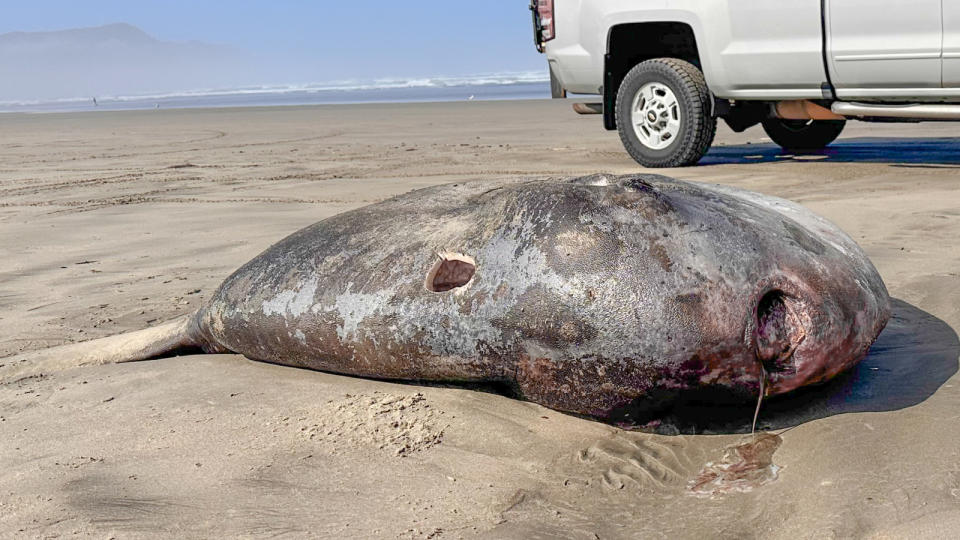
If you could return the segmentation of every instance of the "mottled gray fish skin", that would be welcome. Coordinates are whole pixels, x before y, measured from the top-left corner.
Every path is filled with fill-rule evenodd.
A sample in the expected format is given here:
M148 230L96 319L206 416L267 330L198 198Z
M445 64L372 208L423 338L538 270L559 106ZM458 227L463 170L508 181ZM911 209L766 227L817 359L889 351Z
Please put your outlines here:
M755 399L766 370L768 396L827 380L862 359L890 316L889 296L879 274L857 244L830 222L791 202L733 188L684 182L654 175L612 176L597 175L574 179L519 182L474 182L423 189L321 221L280 241L231 275L193 321L206 350L238 352L252 359L319 370L382 379L503 382L512 385L523 398L558 410L615 419L634 408L659 405L688 393L719 390L741 399ZM440 293L428 289L427 276L444 253L462 254L475 262L475 272L466 284Z

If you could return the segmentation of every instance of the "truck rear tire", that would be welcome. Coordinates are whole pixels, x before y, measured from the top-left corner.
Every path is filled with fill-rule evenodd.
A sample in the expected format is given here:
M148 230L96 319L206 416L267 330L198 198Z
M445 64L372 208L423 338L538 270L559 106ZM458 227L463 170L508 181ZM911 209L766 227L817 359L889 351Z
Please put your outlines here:
M776 118L770 118L762 121L763 129L776 144L787 150L801 151L820 150L834 141L842 131L846 122L842 120L835 121L831 120L788 120Z
M619 135L628 153L641 165L652 168L689 166L698 162L708 150L715 136L716 120L712 115L712 96L701 71L691 63L675 58L658 58L642 62L628 72L621 83L616 96L615 112Z

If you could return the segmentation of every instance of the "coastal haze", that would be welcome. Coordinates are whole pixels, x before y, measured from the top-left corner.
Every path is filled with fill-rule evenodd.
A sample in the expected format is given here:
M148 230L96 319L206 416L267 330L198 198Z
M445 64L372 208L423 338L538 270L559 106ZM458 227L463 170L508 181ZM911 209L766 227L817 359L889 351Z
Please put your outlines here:
M91 96L110 94L118 95L183 90L194 84L220 86L238 84L245 63L241 53L227 47L195 42L176 43L157 40L132 25L119 23L98 27L42 32L11 32L0 35L0 76L4 82L0 87L0 102L41 102L59 99L82 98L89 101Z
M508 56L492 71L489 63L465 62L461 65L420 66L406 62L377 70L350 68L340 65L326 67L328 54L311 57L298 50L295 54L258 44L210 43L198 40L176 41L158 39L130 23L111 23L102 26L30 32L19 31L0 33L0 112L54 112L94 110L290 105L324 103L389 102L549 98L549 79L545 66L532 52L532 39L523 42L525 54ZM343 52L334 56L351 57L360 65L380 55L353 50L354 38Z

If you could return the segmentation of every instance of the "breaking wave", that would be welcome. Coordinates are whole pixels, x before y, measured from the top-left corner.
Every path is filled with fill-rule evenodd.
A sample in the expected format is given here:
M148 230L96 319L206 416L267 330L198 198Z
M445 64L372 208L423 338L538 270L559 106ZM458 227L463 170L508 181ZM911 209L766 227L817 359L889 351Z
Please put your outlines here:
M111 95L95 96L99 104L144 102L171 100L215 98L222 97L305 95L398 90L437 89L453 89L471 87L508 87L512 86L549 83L549 74L545 71L528 71L481 74L466 76L447 76L416 78L385 78L369 80L354 79L314 83L246 86L227 88L213 88L128 95ZM0 101L0 110L23 109L41 106L60 107L69 109L79 104L90 103L93 98L89 96L39 100Z

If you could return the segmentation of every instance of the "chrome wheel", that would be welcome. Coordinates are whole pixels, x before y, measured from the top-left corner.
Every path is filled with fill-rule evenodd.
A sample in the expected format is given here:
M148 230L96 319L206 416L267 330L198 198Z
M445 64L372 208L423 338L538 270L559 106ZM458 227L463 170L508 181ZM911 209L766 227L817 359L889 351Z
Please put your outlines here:
M651 82L642 86L633 99L631 110L631 122L636 135L641 143L650 149L657 150L665 148L675 141L680 131L681 115L679 102L671 89L667 86L658 82Z

